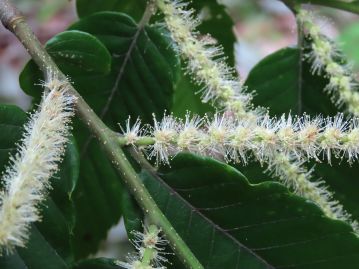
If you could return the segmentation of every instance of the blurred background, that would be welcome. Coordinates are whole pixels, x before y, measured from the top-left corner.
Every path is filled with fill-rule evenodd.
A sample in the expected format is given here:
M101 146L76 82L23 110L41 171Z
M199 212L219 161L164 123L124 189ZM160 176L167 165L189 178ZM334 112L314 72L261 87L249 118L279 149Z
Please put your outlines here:
M265 56L283 47L295 45L297 38L295 20L291 12L281 2L274 0L220 0L228 6L228 11L235 23L233 29L238 41L235 45L235 50L237 62L237 67L244 79L252 67ZM44 43L54 35L66 29L76 18L75 0L13 0L25 15L41 42ZM19 42L7 31L0 26L0 103L16 104L26 110L30 107L31 99L21 91L18 81L19 74L29 57ZM357 73L359 70L359 51L356 46L359 42L359 16L327 8L321 8L317 11L323 16L318 18L326 34L338 41L352 63ZM109 232L108 239L104 241L102 249L96 256L115 257L120 258L120 256L126 254L130 247L127 242L123 226L121 222Z

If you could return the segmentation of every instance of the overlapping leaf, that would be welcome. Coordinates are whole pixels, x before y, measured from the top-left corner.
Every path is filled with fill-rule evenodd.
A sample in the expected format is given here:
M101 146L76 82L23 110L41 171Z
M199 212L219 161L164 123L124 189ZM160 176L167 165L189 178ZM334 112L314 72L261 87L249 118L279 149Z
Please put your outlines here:
M254 104L262 106L269 107L270 114L279 116L283 113L287 113L300 114L305 113L313 115L317 115L332 116L337 114L338 110L332 103L329 96L323 91L328 82L327 78L320 76L313 75L310 71L310 63L301 61L301 56L298 49L294 48L285 48L263 59L251 72L246 82L250 90L255 90L257 94L254 98ZM359 181L357 176L359 173L359 164L356 162L351 166L344 161L335 160L332 165L324 164L315 164L315 168L313 175L315 179L324 179L330 187L330 189L334 194L334 198L339 200L352 215L359 220L359 211L357 206L359 203ZM262 170L258 164L243 168L243 172L251 179L256 179L261 180L263 176Z
M207 158L198 157L188 154L183 154L176 157L169 168L163 170L156 176L147 172L142 173L145 184L160 207L179 233L202 263L206 269L223 268L279 268L310 269L353 268L359 264L359 239L348 224L326 218L321 210L313 204L292 194L280 184L269 182L253 185L249 184L246 178L232 167ZM179 264L175 268L182 268Z

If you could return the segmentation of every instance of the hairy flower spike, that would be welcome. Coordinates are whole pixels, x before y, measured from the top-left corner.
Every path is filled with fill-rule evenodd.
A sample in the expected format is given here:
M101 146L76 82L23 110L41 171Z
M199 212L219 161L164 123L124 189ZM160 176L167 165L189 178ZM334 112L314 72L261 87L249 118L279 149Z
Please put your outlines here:
M124 145L130 144L149 147L149 158L156 157L158 162L168 163L170 157L182 151L187 151L199 154L212 156L233 161L246 160L248 155L252 154L261 162L266 162L268 158L280 153L289 154L301 160L309 160L313 158L318 161L322 152L324 158L330 162L333 153L336 157L348 156L348 163L359 158L359 131L358 120L345 121L342 113L335 117L324 118L320 117L311 118L306 115L302 117L294 118L283 115L279 120L266 116L259 117L256 122L249 120L236 120L223 114L215 114L213 120L207 118L191 117L188 113L184 123L172 116L164 116L162 120L158 122L154 117L154 128L148 132L148 136L138 136L135 142L125 132L121 140ZM136 129L141 129L136 121Z
M204 86L202 93L202 100L205 102L212 101L216 102L227 111L232 111L236 116L243 117L248 117L249 113L247 111L250 107L251 95L245 92L245 89L240 81L232 75L236 72L224 62L223 55L223 49L220 47L214 47L212 38L199 38L199 34L195 30L199 21L195 19L192 10L187 10L187 4L181 1L163 0L156 0L159 8L164 14L166 24L171 33L172 37L177 44L179 52L188 63L188 72L192 73L198 82Z
M315 117L313 119L306 115L300 118L287 117L283 115L279 120L265 116L258 118L256 122L249 120L236 120L223 114L215 114L212 120L206 117L202 119L197 116L191 117L188 113L184 123L172 116L166 116L160 121L155 120L155 128L149 132L147 137L140 137L135 145L148 147L149 158L156 157L157 162L168 163L171 157L182 151L187 151L198 154L213 157L230 162L242 162L246 164L248 159L254 157L261 163L267 163L269 171L297 193L302 196L315 202L332 218L349 220L349 216L340 207L338 203L334 201L329 202L331 195L323 186L322 182L312 183L309 171L302 166L304 162L313 158L319 162L321 155L330 162L333 153L336 157L348 156L348 161L358 160L359 152L359 131L358 120L345 121L342 114L332 118ZM121 136L121 140L124 145L128 144Z
M340 108L344 103L347 108L348 112L356 116L359 116L359 98L358 85L352 75L353 72L349 66L336 62L336 58L341 55L340 50L333 41L320 32L320 27L315 22L313 14L307 10L301 9L299 12L297 17L299 22L305 27L307 36L312 40L311 51L307 56L312 63L312 72L315 73L320 74L324 72L330 81L325 90L332 95L332 102Z
M157 5L164 14L167 27L178 46L178 52L188 61L188 71L193 74L197 81L204 85L202 99L205 103L210 100L214 101L215 107L226 113L226 117L245 120L231 131L231 135L225 135L229 138L225 143L209 149L206 145L210 145L219 138L226 139L220 136L208 137L208 133L202 132L199 145L194 144L190 150L199 153L236 161L241 160L246 164L248 151L252 152L259 161L268 163L270 171L282 171L282 176L278 178L289 187L293 187L288 180L295 182L302 182L311 194L310 199L321 207L329 216L347 221L348 217L339 210L340 205L335 202L330 202L331 195L325 195L308 182L306 169L300 166L302 159L305 152L308 158L314 158L318 160L317 153L323 151L330 160L332 150L328 147L338 146L328 139L336 133L328 133L322 145L318 139L322 138L321 127L315 120L296 121L293 125L285 119L280 122L272 121L268 118L265 126L261 124L264 114L261 108L253 108L251 95L246 93L242 83L233 77L233 70L217 57L222 54L222 50L214 47L212 43L201 39L195 29L199 22L193 18L192 10L186 10L187 6L183 1L156 0ZM338 56L338 51L331 41L320 34L320 27L310 22L309 35L318 37L317 42L313 42L312 52L309 56L313 62L313 72L318 73L324 71L336 74L330 78L331 82L327 87L327 91L338 92L339 99L338 104L347 103L349 111L355 115L359 115L359 94L352 90L355 85L351 77L337 66L329 65L334 57ZM332 149L336 153L343 153L348 156L350 161L358 157L352 143L356 139L354 131L353 136L346 135L340 142L340 150ZM299 21L304 21L308 17L308 13L299 13ZM278 162L274 161L285 158L285 162ZM317 119L321 124L321 118ZM251 130L254 126L256 131ZM299 128L303 125L307 127ZM351 141L347 141L350 136ZM352 225L355 230L356 225Z
M46 89L38 109L31 117L30 121L26 124L24 133L17 154L11 158L11 163L6 170L2 178L5 183L5 190L1 193L0 210L0 247L9 252L10 252L17 246L23 247L28 237L28 231L32 222L40 220L40 213L37 205L45 198L46 189L49 187L49 179L58 170L58 164L62 159L68 139L67 139L70 129L69 125L73 114L73 106L75 98L67 93L67 88L68 82L58 80L56 76L50 75L50 77L44 84Z
M327 216L334 219L343 220L351 224L351 225L357 233L359 230L359 224L351 219L351 215L347 213L339 202L333 199L332 195L325 186L323 181L313 181L312 179L311 170L307 170L303 167L301 162L298 162L295 156L293 156L282 154L277 154L270 160L268 170L283 181L300 195L305 198L316 203L324 212Z

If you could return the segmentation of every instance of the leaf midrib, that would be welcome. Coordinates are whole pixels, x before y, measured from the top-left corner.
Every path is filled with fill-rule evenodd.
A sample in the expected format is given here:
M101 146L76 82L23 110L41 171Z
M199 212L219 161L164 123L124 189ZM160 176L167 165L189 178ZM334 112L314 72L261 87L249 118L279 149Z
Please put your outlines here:
M253 251L244 245L235 238L229 233L227 232L222 228L207 217L195 207L193 206L179 194L174 190L166 183L162 180L162 178L152 171L148 170L144 170L148 173L155 178L158 182L160 184L165 187L168 191L169 192L169 196L168 197L174 196L183 203L189 208L191 209L191 211L190 218L191 218L194 212L210 224L213 230L216 230L223 234L227 237L232 241L236 243L239 247L245 249L259 260L264 264L266 265L268 269L276 269L265 260ZM166 208L163 213L166 215ZM188 232L188 228L186 232L187 234Z

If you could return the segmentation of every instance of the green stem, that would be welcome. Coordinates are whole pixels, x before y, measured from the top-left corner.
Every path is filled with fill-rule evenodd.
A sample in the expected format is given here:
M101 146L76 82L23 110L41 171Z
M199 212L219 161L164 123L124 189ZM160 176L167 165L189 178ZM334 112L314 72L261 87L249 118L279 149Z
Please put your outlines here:
M143 253L143 255L141 263L144 266L148 266L152 263L151 262L154 258L156 250L154 249L146 248Z
M101 143L109 158L123 177L126 184L145 213L153 224L157 225L161 228L175 253L183 262L186 267L190 269L202 269L203 267L158 207L126 157L118 142L118 135L108 128L93 111L69 82L69 93L77 97L77 104L76 102L77 113L83 122L87 125L89 129ZM40 69L46 75L50 71L61 79L66 80L66 76L60 71L55 63L42 46L18 10L7 0L0 0L0 18L3 25L13 33L19 39Z
M144 244L145 246L141 262L141 264L148 267L155 258L157 254L157 250L153 247L146 247L146 244ZM150 235L155 235L158 237L160 232L159 228L155 225L150 225L148 228L147 234Z
M154 137L146 136L142 136L144 137L140 137L134 142L134 146L135 145L139 147L145 146L149 146L155 144L155 140ZM122 136L118 137L118 142L120 146L125 146L131 144L126 137Z

